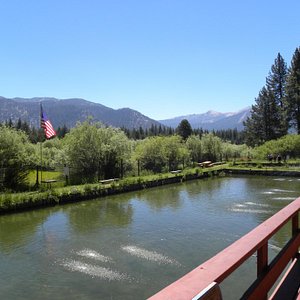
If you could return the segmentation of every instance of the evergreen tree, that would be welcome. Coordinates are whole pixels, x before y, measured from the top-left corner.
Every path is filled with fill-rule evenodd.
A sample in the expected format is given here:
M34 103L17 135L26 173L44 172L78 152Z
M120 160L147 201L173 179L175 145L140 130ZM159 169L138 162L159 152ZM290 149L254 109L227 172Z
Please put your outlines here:
M261 144L268 140L275 139L287 134L288 128L286 94L287 66L279 52L266 80L266 84L260 92L255 105L253 105L250 117L244 122L246 139L246 143L253 146Z
M267 87L263 87L258 96L255 100L256 104L252 106L251 114L244 123L245 129L246 139L246 143L251 146L259 145L269 140L277 138L278 134L276 130L278 125L278 109L274 100L274 94Z
M193 131L191 126L188 120L187 119L183 119L178 126L176 130L177 133L185 140L191 135Z
M292 58L291 65L288 72L287 85L287 95L286 100L288 111L288 118L290 122L290 126L296 129L297 133L300 134L300 47L296 49Z
M15 127L17 130L21 130L22 126L22 122L20 118L19 118L15 126Z
M140 132L140 131L134 128L133 127L132 134L133 138L136 140L137 140L141 139Z
M277 115L278 121L276 130L277 134L277 138L287 134L288 128L287 113L287 109L285 103L286 94L285 89L286 89L287 71L287 65L282 57L279 52L274 62L269 73L268 77L266 79L266 85L269 90L273 93L275 104L278 108Z
M28 136L30 134L31 130L29 125L25 120L23 123L22 121L21 128L22 132L23 130Z
M12 128L13 127L13 123L11 117L8 122L7 120L5 123L5 126Z
M155 135L155 131L154 124L151 124L151 127L149 129L149 136L154 136Z
M145 137L145 133L142 127L140 125L139 129L139 133L140 139L144 139Z
M65 136L69 131L66 125L64 123L63 127L61 127L59 126L56 131L58 138L64 138Z
M172 127L169 127L168 129L168 133L166 134L170 135L174 134L174 131Z
M158 130L158 134L161 135L162 133L162 127L160 123Z

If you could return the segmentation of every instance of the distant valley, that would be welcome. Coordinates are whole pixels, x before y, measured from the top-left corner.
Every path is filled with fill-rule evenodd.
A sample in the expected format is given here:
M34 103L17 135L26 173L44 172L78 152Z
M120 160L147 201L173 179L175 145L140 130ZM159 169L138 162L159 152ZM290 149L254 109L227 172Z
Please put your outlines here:
M10 119L15 122L19 119L26 121L32 126L39 127L39 115L40 107L39 103L42 103L43 107L54 127L66 125L68 127L74 127L78 121L82 122L90 116L96 121L99 121L108 126L123 127L130 129L141 127L145 129L150 127L163 125L169 127L176 128L182 119L187 119L193 128L201 128L209 130L230 129L236 128L239 130L243 130L243 122L250 113L250 108L246 108L238 112L232 113L223 113L211 111L201 114L196 114L177 117L170 119L157 121L150 118L131 108L112 109L101 104L77 98L67 99L60 99L44 97L39 97L27 99L25 98L10 98L0 97L0 122L4 122Z

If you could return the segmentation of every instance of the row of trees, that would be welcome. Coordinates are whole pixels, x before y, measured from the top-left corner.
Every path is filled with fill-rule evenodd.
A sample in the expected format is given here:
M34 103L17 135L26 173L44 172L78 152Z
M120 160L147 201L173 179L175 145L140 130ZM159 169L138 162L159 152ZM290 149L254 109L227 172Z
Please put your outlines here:
M147 137L143 140L130 140L121 129L106 127L99 123L88 121L80 123L61 139L56 138L42 142L43 166L49 168L66 165L71 167L73 178L78 182L93 182L103 178L119 177L124 173L135 175L145 172L162 172L182 168L195 162L206 160L214 161L247 155L248 148L244 145L234 145L228 142L222 142L220 138L215 136L211 133L203 134L201 138L197 135L190 135L183 139L180 135ZM41 164L40 155L41 143L37 144L31 143L26 133L13 127L0 126L0 159L1 163L0 169L5 170L5 176L2 176L2 184L10 189L23 183L29 171Z
M292 134L290 134L275 140L271 140L253 149L252 154L253 155L258 159L266 159L267 156L271 154L275 157L279 154L282 158L283 160L291 158L300 157L300 135Z
M183 137L191 135L197 135L201 138L202 136L207 134L210 132L214 135L222 139L222 141L229 141L235 144L243 144L245 141L244 133L236 129L232 129L214 130L210 131L202 128L193 129L187 120L182 120L178 127L174 129L174 128L162 126L153 125L148 129L144 129L141 127L137 129L132 129L122 128L128 138L136 140L139 140L154 136L171 136L175 134L179 134Z
M42 128L38 128L38 129L33 126L30 126L27 121L23 121L19 118L15 123L10 119L5 122L2 125L0 122L0 126L4 126L17 129L22 131L26 133L27 134L30 141L30 142L35 143L46 141L45 140L44 130ZM57 137L62 138L64 137L69 130L65 124L64 126L60 127L59 126L56 130Z
M193 129L187 120L182 120L178 127L176 129L169 127L153 125L148 129L144 129L140 126L138 129L132 128L134 129L121 128L129 139L139 140L144 139L148 137L159 136L171 136L175 134L179 134L181 136L185 139L191 134L198 135L201 139L202 135L205 135L210 132L201 128ZM24 131L28 135L29 139L32 143L36 143L45 141L45 137L44 132L42 128L37 128L30 126L27 122L20 119L14 123L10 118L9 120L0 125L9 127ZM219 137L224 141L229 141L236 144L244 144L244 134L236 129L225 129L223 130L211 130L212 134ZM65 125L64 126L56 128L57 137L61 139L71 130Z
M296 48L289 69L279 52L266 79L266 83L255 100L256 103L252 106L251 114L244 124L245 126L245 133L246 143L251 146L260 145L267 141L280 138L288 133L290 129L295 131L300 135L300 48Z

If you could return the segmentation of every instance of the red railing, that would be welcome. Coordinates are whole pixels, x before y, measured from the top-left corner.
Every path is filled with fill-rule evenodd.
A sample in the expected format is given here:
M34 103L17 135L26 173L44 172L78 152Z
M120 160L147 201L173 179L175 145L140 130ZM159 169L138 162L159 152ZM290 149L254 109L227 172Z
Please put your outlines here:
M220 298L217 297L208 299L221 299L221 295L218 285L253 254L257 251L257 278L255 281L243 295L241 299L267 299L268 293L291 260L297 256L300 243L299 221L300 197L287 206L225 249L190 272L175 282L165 288L150 298L148 299L155 300L170 299L174 300L193 299L205 299L205 295L212 286L220 296ZM291 238L269 265L268 261L268 240L284 225L292 219Z

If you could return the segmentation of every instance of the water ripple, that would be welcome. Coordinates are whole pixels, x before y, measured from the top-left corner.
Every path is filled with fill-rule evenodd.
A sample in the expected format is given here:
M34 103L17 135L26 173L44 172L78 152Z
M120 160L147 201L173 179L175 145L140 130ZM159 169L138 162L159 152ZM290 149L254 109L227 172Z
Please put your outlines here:
M67 259L61 263L61 265L70 271L75 272L80 272L89 275L93 277L98 277L104 279L108 279L109 281L116 280L120 280L118 281L129 279L129 276L126 275L110 269L94 265L81 262L80 261L72 260Z
M271 199L274 200L279 200L279 201L283 200L287 201L291 201L296 199L296 197L275 197Z
M161 254L154 251L150 251L145 249L134 246L123 246L121 249L134 256L151 261L157 262L163 264L169 264L180 265L177 261Z
M245 204L251 206L266 207L270 207L270 205L268 204L259 203L253 202L245 202Z
M276 189L271 189L271 191L276 192L282 192L287 193L285 192L290 193L296 192L292 190L278 189L274 188Z
M272 214L273 212L269 210L265 210L249 209L233 208L232 207L231 211L236 212L249 213L264 214Z
M90 258L98 261L105 262L111 262L113 261L112 258L105 256L101 254L96 251L89 249L84 249L75 253L78 255L84 257Z

